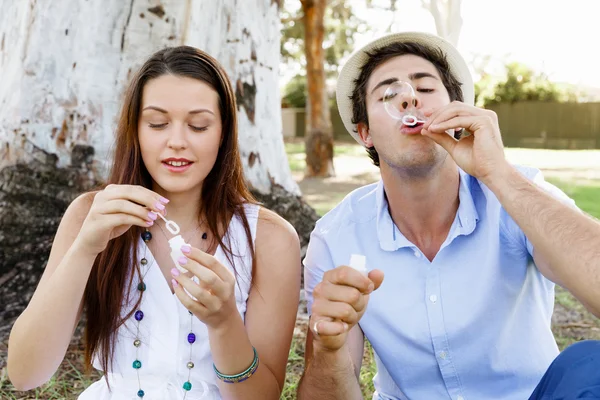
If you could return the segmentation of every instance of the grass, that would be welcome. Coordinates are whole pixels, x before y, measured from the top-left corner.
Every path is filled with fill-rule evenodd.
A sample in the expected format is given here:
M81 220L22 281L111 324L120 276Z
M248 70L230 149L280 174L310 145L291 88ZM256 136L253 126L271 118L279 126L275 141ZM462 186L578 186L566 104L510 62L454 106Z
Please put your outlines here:
M506 149L507 158L512 162L537 166L544 170L547 180L560 188L575 201L579 208L600 219L600 151L569 151L514 149ZM100 377L96 372L89 376L82 373L83 358L80 344L73 343L59 370L51 380L41 388L25 393L15 391L7 380L5 368L0 373L0 399L74 399L86 387ZM561 288L557 288L553 331L558 344L561 349L577 341L585 339L600 339L600 324L597 319L593 318L573 296ZM332 178L323 182L301 179L300 185L308 202L322 215L339 203L345 195L355 187L367 183L373 179L372 173L367 172L360 176L342 177L340 182ZM296 400L296 391L304 366L304 351L306 328L306 322L299 319L289 354L287 368L286 380L281 399L286 400ZM364 163L365 167L359 166L358 171L368 171L369 161L362 147L355 144L341 143L335 147L336 162L344 160L343 165L354 165ZM371 397L374 389L372 381L376 371L373 353L370 345L367 341L360 376L360 385L366 399ZM285 144L292 173L300 180L305 168L304 143L296 140ZM596 179L591 179L584 173L589 170L597 172ZM7 349L0 344L0 353Z
M360 146L355 143L344 142L340 142L335 144L334 149L334 156L347 155L353 156L357 156L365 153L364 149ZM289 159L291 156L300 154L304 160L305 149L304 141L297 139L290 139L285 144L285 149Z
M336 194L324 200L319 202L313 206L318 215L322 216L333 208L342 201L346 194Z
M561 350L570 345L576 342L589 339L600 340L600 321L588 312L581 303L574 298L569 292L557 286L556 288L555 307L553 318L552 330L558 345Z
M596 218L600 219L600 181L572 181L568 182L563 179L549 178L547 180L561 189L570 197L575 200L578 207Z
M289 164L292 173L303 173L305 168L305 146L303 141L296 139L286 142L285 146ZM334 149L334 157L343 156L358 156L366 154L364 149L356 144L343 142L341 143L336 143Z
M305 169L306 164L305 161L305 157L304 153L297 153L295 154L293 153L288 155L288 162L292 173L303 173Z
M506 157L512 162L518 164L534 166L543 170L553 170L564 169L568 170L581 169L594 169L598 170L600 166L600 150L562 150L540 149L508 148L505 151Z
M301 323L297 325L292 342L288 358L286 379L281 398L283 400L295 400L298 386L304 368L304 364L306 325L305 320L301 320Z

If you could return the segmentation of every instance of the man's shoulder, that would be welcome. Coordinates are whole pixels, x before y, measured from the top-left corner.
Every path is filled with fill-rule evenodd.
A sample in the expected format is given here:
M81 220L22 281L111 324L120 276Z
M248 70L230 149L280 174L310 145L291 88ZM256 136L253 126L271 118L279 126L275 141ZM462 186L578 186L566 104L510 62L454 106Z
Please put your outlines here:
M315 230L321 233L329 232L350 224L366 222L372 219L376 216L377 208L377 192L379 183L378 182L360 187L352 191L338 204L317 221Z

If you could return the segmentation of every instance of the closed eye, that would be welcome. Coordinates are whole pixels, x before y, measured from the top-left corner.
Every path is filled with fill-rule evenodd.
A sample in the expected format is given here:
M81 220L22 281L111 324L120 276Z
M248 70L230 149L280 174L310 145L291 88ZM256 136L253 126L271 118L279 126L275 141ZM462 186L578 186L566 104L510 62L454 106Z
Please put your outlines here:
M149 123L149 127L155 129L161 129L167 126L168 123L156 124Z
M418 88L417 91L423 93L429 93L434 91L434 89L432 89Z
M389 101L394 98L397 94L395 93L391 93L389 94L383 96L385 97L380 98L379 101Z
M168 124L169 123L155 124L149 123L149 127L153 129L161 129L165 128ZM188 126L194 131L199 132L204 131L208 128L206 127L199 127L191 125Z

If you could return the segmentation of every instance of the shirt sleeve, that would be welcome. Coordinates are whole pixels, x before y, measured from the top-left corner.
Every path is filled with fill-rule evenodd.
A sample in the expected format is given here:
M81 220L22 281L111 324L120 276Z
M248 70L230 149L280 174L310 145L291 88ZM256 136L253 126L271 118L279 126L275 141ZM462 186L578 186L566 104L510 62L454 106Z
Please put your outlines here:
M335 268L328 244L326 242L324 237L318 232L318 227L311 234L305 257L303 261L304 269L304 286L307 303L307 310L310 317L311 313L313 301L313 293L315 286L321 282L326 271Z

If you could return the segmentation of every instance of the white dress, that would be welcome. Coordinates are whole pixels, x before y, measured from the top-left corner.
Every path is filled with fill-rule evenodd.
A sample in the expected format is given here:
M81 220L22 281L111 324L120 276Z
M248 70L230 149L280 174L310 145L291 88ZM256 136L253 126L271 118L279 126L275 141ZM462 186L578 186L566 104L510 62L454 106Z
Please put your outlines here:
M140 388L144 391L143 400L169 400L184 399L221 400L209 345L207 328L197 317L192 317L171 290L157 263L141 237L138 243L138 260L146 287L139 309L145 314L139 324L139 337L141 344L139 348L134 347L138 323L133 316L119 329L112 369L108 372L110 391L104 377L92 384L79 396L79 400L105 399L116 400L139 400L137 393ZM251 280L252 264L248 243L241 219L236 216L232 220L225 235L230 238L237 280L235 294L237 309L244 320ZM251 230L253 244L255 239L259 206L245 205L245 211ZM219 245L214 256L233 272L233 268ZM197 340L191 346L186 339L190 331L190 322ZM137 370L133 368L137 351L137 359L143 364L139 370L139 384ZM182 386L188 379L189 372L192 389L186 392ZM102 370L98 359L94 358L93 365L96 369ZM132 290L137 291L139 279L135 276ZM188 370L187 365L190 360L190 348L193 368ZM141 260L144 256L148 261L146 265L141 265ZM125 306L123 312L129 312L132 306ZM139 293L133 293L132 302L136 300Z

